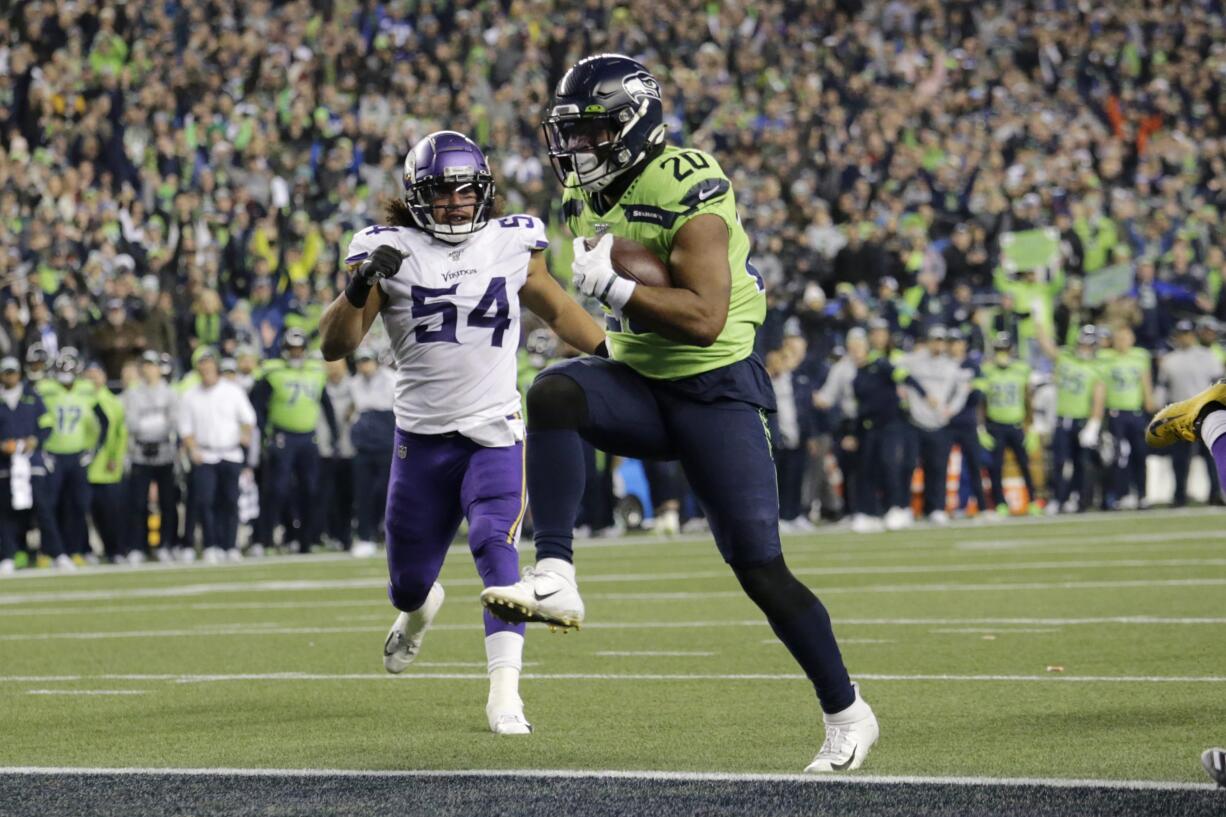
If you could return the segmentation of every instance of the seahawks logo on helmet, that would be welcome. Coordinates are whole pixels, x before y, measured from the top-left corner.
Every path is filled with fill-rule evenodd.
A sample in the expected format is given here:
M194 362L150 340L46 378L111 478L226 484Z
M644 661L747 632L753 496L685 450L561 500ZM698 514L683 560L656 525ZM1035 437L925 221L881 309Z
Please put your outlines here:
M578 61L562 78L557 87L543 127L552 165L559 180L566 187L580 187L589 191L603 190L617 177L640 164L665 138L661 86L644 65L629 57L618 54L600 54Z
M637 100L644 96L648 96L658 100L661 96L659 84L655 78L644 70L624 78L622 84L626 94Z

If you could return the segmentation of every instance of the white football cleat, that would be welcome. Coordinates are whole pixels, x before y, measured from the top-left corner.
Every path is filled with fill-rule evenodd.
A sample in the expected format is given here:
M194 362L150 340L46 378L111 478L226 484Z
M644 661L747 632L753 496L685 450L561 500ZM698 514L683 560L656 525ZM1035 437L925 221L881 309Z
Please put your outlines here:
M376 556L378 551L377 546L372 542L365 540L358 540L351 545L350 554L353 558L370 558Z
M1202 763L1206 771L1219 787L1226 788L1226 749L1218 748L1212 748L1204 751L1202 755Z
M932 524L942 526L949 524L949 518L947 513L942 510L937 510L932 512L928 516L928 521Z
M900 530L911 527L914 521L912 511L908 508L899 507L889 508L885 515L884 522L886 530L893 531Z
M0 575L11 575L16 571L15 561L12 559L5 559L0 560Z
M680 534L680 525L679 512L676 510L667 510L661 512L657 518L656 522L655 531L661 535L670 537Z
M144 552L140 550L132 550L127 554L126 559L127 563L133 566L138 566L145 563L148 560Z
M424 635L444 601L445 594L442 586L436 581L431 588L424 603L419 609L410 613L400 612L387 637L383 651L383 659L385 668L389 673L398 674L404 671L416 658L420 650Z
M486 711L490 730L496 735L526 735L532 733L533 727L525 718L521 704L499 710L492 704L487 704Z
M545 558L534 567L524 568L521 580L512 585L486 588L481 594L481 602L493 615L508 623L531 622L542 622L554 627L579 629L584 617L584 606L575 582L573 565L560 559Z
M858 685L852 684L856 695L854 704L841 712L824 716L825 739L813 761L804 769L805 773L823 773L849 771L859 768L879 736L879 726L874 713L867 703L861 698Z
M70 556L66 554L62 554L54 559L54 568L66 571L73 571L77 570L77 566Z
M851 519L850 530L856 533L876 533L885 531L885 527L881 519L877 517L870 516L866 514L854 514Z

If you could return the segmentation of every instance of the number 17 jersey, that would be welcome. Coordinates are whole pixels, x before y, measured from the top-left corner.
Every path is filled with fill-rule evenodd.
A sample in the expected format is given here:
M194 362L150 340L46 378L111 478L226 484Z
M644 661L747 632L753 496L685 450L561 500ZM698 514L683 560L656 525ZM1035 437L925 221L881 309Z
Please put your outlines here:
M403 227L374 226L355 234L346 257L346 265L358 265L379 245L390 245L406 255L397 276L378 282L386 298L381 311L395 356L396 372L394 411L397 426L405 432L432 435L457 432L485 446L498 447L512 445L523 437L516 358L520 329L519 292L526 282L531 254L549 247L542 222L525 214L494 220L458 246L436 240L420 230Z

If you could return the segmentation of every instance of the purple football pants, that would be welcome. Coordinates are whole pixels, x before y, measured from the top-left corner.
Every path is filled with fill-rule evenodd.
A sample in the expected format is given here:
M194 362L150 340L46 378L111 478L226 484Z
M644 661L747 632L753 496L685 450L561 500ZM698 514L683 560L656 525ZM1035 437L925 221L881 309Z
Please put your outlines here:
M512 584L518 580L517 532L523 515L523 443L504 448L487 448L459 435L418 435L396 430L385 520L389 574L389 599L398 610L410 612L420 607L439 574L450 545L463 518L469 519L469 543L478 571L486 587ZM509 625L485 612L485 634L508 631L523 634L524 624Z

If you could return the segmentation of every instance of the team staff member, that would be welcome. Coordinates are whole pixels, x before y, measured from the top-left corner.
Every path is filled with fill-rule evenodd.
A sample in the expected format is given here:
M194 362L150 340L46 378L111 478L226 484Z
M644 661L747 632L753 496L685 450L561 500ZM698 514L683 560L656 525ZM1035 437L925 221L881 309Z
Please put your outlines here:
M160 518L160 553L171 554L177 545L178 519L178 487L175 477L175 429L178 395L163 376L159 352L147 351L142 355L139 381L127 389L122 396L129 433L129 456L131 460L129 518L127 530L129 536L128 553L130 562L139 563L148 555L149 532L149 494L151 485L156 485Z
M392 457L395 420L393 411L395 378L391 370L380 365L374 351L364 346L355 353L356 373L348 380L355 418L350 434L354 452L352 478L353 486L363 486L355 492L355 507L357 523L357 538L351 551L353 557L370 557L376 552L375 540L385 504Z
M108 559L114 563L125 559L127 546L126 525L126 496L124 478L124 464L127 451L128 431L122 402L106 388L106 373L99 362L90 362L79 384L92 386L99 407L107 418L105 435L101 434L90 444L96 453L87 468L87 478L90 484L90 497L91 515Z
M266 443L261 490L261 511L256 539L266 548L274 544L273 533L278 523L282 522L292 486L298 502L296 517L301 527L298 538L299 549L304 553L319 542L322 519L318 506L320 454L315 432L322 412L334 439L338 436L335 416L325 388L326 376L322 364L307 360L307 335L297 327L285 330L282 343L283 361L269 361L251 393L251 401L257 414L258 427ZM290 538L288 527L284 539L287 543Z
M50 428L39 423L45 412L45 406L32 385L23 383L19 363L16 357L4 357L0 362L0 575L11 574L15 568L14 560L25 525L22 518L33 503L37 513L47 513L46 502L39 502L33 487L35 481L45 479L41 448ZM13 485L23 479L19 474L14 481L12 472L14 463L19 463L23 456L26 460L25 486ZM67 556L60 555L57 566L71 568L76 567Z
M91 442L108 438L109 421L98 401L96 389L90 381L78 379L80 360L75 348L65 347L56 359L54 382L43 382L43 397L47 412L45 422L50 424L51 432L44 446L44 457L47 473L45 482L39 491L52 508L41 531L43 552L53 558L65 552L78 564L84 564L89 549L86 520L90 507L90 488L87 471L93 455Z
M210 347L199 347L192 358L201 381L183 394L178 419L178 432L191 464L190 480L196 518L202 526L205 561L215 563L226 557L236 561L242 557L236 547L238 517L239 477L245 461L244 447L250 445L256 421L255 412L246 394L237 384L221 378L217 353Z
M980 406L983 396L973 385L979 378L981 373L978 365L968 354L968 339L961 329L955 328L948 331L948 345L950 356L959 366L960 377L965 387L958 392L962 397L961 403L952 400L950 408L952 413L946 431L950 444L958 446L963 463L963 474L967 479L970 496L976 500L978 513L984 513L988 508L982 482L982 470L985 460L978 432Z
M1175 350L1164 356L1158 365L1158 382L1165 387L1167 402L1178 402L1190 399L1213 384L1224 372L1222 361L1211 347L1201 345L1196 341L1195 328L1191 321L1181 320L1176 325L1174 335ZM1205 459L1210 482L1210 501L1213 505L1222 503L1217 477L1217 471L1208 448L1181 440L1169 448L1175 483L1174 506L1181 507L1187 503L1186 487L1192 457L1195 453Z
M1114 494L1120 508L1129 509L1146 506L1146 455L1145 431L1153 405L1150 352L1136 346L1133 330L1127 325L1119 325L1113 331L1111 348L1100 352L1099 359L1106 386L1106 405L1109 429L1116 441L1116 459L1114 465Z
M1024 481L1032 511L1037 510L1034 485L1030 473L1029 459L1025 445L1025 425L1030 412L1030 366L1012 357L1012 336L1002 331L995 336L993 359L983 364L976 386L984 395L985 438L984 443L992 452L988 470L998 514L1007 514L1002 475L1005 451L1009 450L1013 452Z
M1105 386L1101 377L1101 369L1095 358L1097 334L1093 325L1086 325L1081 330L1075 351L1062 348L1056 360L1055 379L1057 388L1056 425L1053 435L1051 473L1053 503L1049 508L1049 512L1071 511L1070 498L1075 486L1079 499L1079 510L1086 510L1092 501L1088 457L1097 443L1104 408ZM1073 468L1072 479L1065 479L1064 469L1071 459Z
M329 486L329 490L321 492L319 499L323 521L322 530L324 535L339 543L344 550L351 551L353 546L354 488L358 484L352 479L354 451L351 439L351 427L354 421L354 410L348 367L344 359L325 363L327 380L325 391L333 407L339 437L333 437L321 411L316 430L321 459L321 484Z

